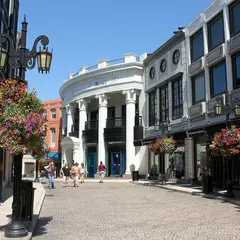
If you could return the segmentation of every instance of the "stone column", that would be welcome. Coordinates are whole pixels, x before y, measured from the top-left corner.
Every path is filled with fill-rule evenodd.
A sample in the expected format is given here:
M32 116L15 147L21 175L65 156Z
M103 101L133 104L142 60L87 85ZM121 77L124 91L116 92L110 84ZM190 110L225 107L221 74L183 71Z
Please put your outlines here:
M186 180L194 178L195 174L194 161L194 139L190 137L189 138L185 138L185 174Z
M64 131L66 126L67 120L66 107L63 107L62 110L62 135L64 135L65 131Z
M105 163L105 153L106 155L104 136L104 128L106 127L107 111L107 96L104 94L94 96L99 100L99 111L98 130L98 164L102 161L104 165Z
M172 83L170 80L168 83L168 107L169 109L168 108L169 119L172 120Z
M67 120L67 136L69 136L69 134L71 131L72 126L73 122L72 114L73 112L72 106L70 104L66 106Z
M205 57L204 66L205 72L204 70L205 86L206 101L210 99L211 98L210 89L210 79L209 68L207 66L206 61L206 57ZM204 55L206 55L208 52L208 29L207 24L206 22L203 26L203 39L204 45L203 43L204 47Z
M137 94L135 90L131 89L131 90L124 91L121 93L125 94L126 98L126 170L125 174L127 175L131 174L130 167L131 165L135 163L135 148L133 144L134 138L134 134L135 116L135 112L136 94Z
M87 120L87 114L86 110L87 106L87 100L85 99L81 99L77 101L79 109L79 144L80 142L79 149L80 161L83 162L84 162L84 151L83 140L82 131L85 130L85 123Z
M225 41L226 42L224 48L225 46L226 64L227 82L227 89L230 93L233 89L233 79L232 64L231 55L229 55L229 51L227 42L230 38L230 21L229 14L228 5L226 5L223 10L224 27Z
M73 143L76 145L74 145L73 150L73 160L75 164L76 162L80 163L81 159L80 161L79 152L79 147L81 146L77 145L76 144L77 143Z

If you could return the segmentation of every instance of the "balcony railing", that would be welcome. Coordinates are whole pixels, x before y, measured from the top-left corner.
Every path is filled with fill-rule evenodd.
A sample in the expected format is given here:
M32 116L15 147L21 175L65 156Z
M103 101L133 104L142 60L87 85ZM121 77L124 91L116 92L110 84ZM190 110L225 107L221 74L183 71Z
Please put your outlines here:
M108 118L106 121L106 128L125 128L126 124L126 118L120 117L117 117L113 118Z
M142 126L142 116L135 116L135 126Z
M85 130L97 130L98 128L98 121L86 121L85 124Z

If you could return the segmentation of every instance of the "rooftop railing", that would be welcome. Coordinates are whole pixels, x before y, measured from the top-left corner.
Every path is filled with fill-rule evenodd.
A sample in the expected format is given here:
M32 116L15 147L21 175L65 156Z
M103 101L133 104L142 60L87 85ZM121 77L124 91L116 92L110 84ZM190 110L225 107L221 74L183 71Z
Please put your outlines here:
M125 56L126 57L113 60L107 61L109 60L100 60L98 63L98 64L88 67L81 67L79 72L74 73L69 75L69 79L70 79L77 76L85 73L90 72L103 68L120 64L122 64L134 62L138 62L143 61L143 59L145 55L143 55L140 57L133 53L128 53L130 54L125 54ZM142 57L142 61L141 59Z

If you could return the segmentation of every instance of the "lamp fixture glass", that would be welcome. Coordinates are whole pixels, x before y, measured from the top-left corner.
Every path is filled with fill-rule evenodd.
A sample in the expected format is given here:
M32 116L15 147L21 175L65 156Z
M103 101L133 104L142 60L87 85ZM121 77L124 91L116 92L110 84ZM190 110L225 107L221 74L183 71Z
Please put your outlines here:
M4 69L6 65L7 59L7 51L2 47L0 47L0 69Z
M235 105L234 109L234 113L236 117L239 117L240 115L240 105Z
M38 70L43 73L43 72L48 73L50 70L52 58L52 51L50 52L47 50L49 49L44 46L42 50L40 46L40 48L39 52L37 54Z
M222 114L222 111L223 109L221 104L217 103L215 106L215 114L218 116Z

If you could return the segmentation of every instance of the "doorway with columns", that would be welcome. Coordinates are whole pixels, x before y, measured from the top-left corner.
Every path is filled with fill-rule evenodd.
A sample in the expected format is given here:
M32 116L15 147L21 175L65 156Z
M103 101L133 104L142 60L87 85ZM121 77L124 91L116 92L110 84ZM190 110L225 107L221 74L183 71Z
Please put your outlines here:
M70 166L71 166L75 163L80 161L79 154L79 139L75 137L65 137L62 141L62 153L63 151L62 158L62 165L63 167L66 163Z

